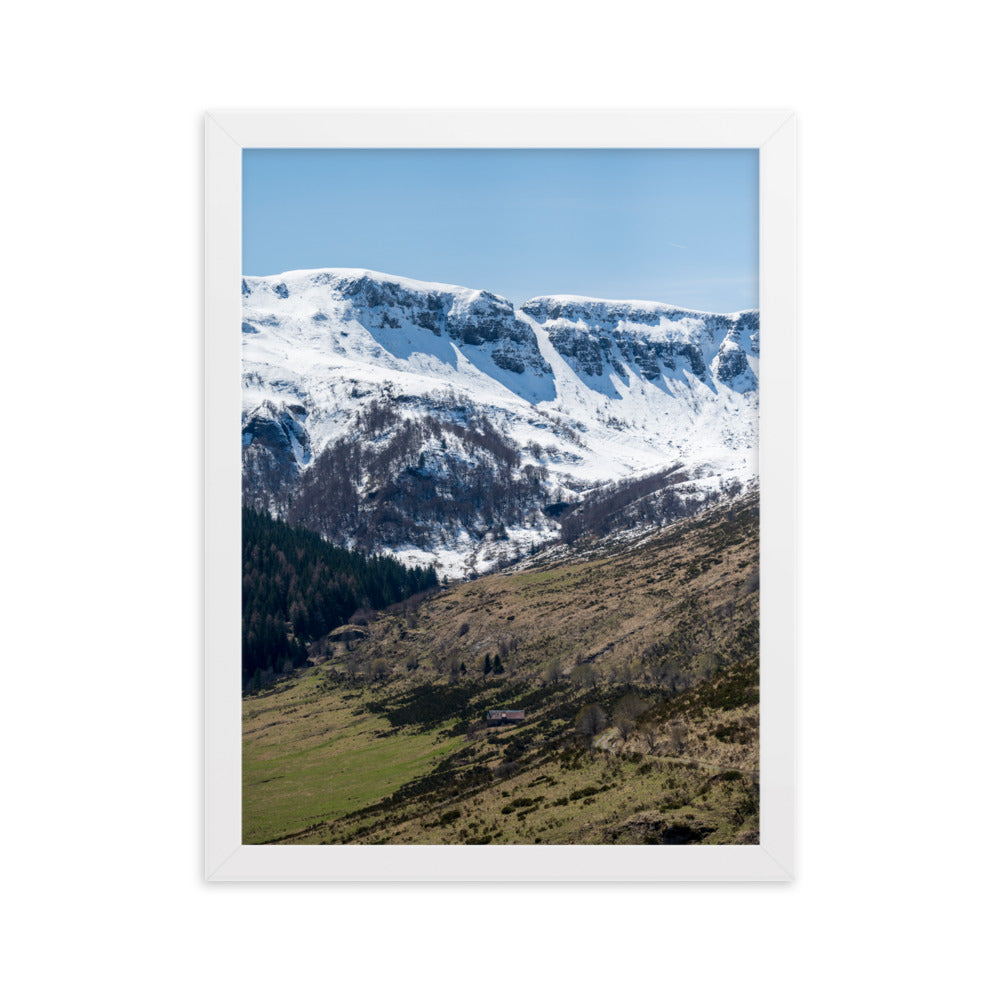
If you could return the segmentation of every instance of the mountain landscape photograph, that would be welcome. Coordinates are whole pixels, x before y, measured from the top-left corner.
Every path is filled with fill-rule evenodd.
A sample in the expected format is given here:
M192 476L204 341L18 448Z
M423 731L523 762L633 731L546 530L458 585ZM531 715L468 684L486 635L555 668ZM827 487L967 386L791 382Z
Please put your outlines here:
M755 844L759 842L759 767L758 182L756 149L250 150L243 150L242 410L242 802L244 844Z

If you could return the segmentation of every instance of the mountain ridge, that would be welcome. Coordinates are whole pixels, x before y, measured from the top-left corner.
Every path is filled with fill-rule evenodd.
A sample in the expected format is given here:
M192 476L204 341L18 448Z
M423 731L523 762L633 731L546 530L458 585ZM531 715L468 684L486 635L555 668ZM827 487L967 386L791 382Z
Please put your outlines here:
M726 312L718 312L685 307L656 300L637 298L614 298L569 292L549 293L530 297L519 307L514 306L514 300L485 289L444 282L419 279L369 268L341 267L322 267L291 269L269 275L242 275L243 282L278 282L282 279L293 278L309 278L319 275L339 276L349 280L367 278L379 283L388 282L410 287L414 290L481 294L502 300L515 308L523 309L524 305L545 299L572 302L597 302L610 304L660 308L693 314L735 317L747 313L760 312L756 307ZM245 295L248 286L243 289Z
M382 518L420 521L420 499L438 498L443 530L419 529L416 544L407 544L406 525L382 526L361 543L464 574L481 571L559 534L558 519L543 514L554 502L581 502L589 490L681 464L688 493L703 499L751 482L756 474L757 370L759 355L759 311L715 314L642 300L607 300L575 295L534 296L520 308L493 292L355 269L324 268L243 277L243 430L245 499L322 531L317 501L300 502L324 460L352 489L324 502L353 508L366 524ZM507 482L515 494L482 511L460 480L472 476L485 491ZM351 523L325 518L334 541L352 543ZM449 521L448 500L473 506ZM441 559L458 552L459 560L446 567ZM381 508L361 510L375 497Z

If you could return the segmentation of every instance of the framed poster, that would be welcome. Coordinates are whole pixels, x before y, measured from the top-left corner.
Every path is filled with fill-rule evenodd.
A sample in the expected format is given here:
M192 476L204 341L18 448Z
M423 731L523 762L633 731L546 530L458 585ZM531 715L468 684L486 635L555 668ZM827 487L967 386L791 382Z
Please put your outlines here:
M458 881L789 881L793 871L795 554L795 120L789 112L445 112L214 112L206 117L206 854L207 880Z

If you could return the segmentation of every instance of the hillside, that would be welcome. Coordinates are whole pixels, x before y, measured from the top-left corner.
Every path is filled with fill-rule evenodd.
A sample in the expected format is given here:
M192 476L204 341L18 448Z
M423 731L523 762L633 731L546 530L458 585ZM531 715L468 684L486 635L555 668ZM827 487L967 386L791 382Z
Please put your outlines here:
M244 699L244 841L308 843L746 843L757 839L758 699L758 507L756 494L734 499L638 541L605 539L589 550L580 542L543 562L452 586L425 600L334 632L310 648L314 664L270 691ZM485 727L485 712L497 708L525 709L524 724L495 729Z

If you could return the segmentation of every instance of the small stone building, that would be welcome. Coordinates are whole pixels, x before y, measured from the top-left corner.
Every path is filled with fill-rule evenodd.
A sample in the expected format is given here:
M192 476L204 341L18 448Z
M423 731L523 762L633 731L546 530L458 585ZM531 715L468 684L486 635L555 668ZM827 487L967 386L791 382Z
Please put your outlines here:
M498 726L510 724L517 724L525 721L525 714L524 710L504 709L493 709L486 712L486 720L487 726Z

